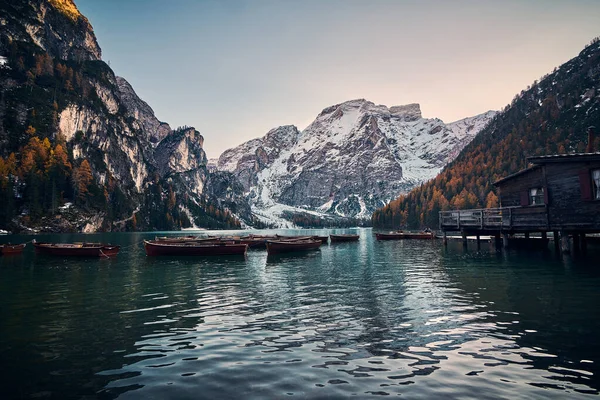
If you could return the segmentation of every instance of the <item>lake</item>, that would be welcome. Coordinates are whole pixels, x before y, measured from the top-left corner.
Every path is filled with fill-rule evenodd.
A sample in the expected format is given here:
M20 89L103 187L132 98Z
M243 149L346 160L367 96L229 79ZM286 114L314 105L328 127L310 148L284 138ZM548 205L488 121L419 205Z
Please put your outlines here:
M16 398L186 399L377 398L396 395L408 399L456 398L503 399L597 398L600 392L600 246L591 244L586 255L557 256L551 243L548 251L497 251L487 242L478 250L473 242L464 250L460 242L422 241L376 241L371 229L360 229L360 242L326 244L312 253L268 258L265 250L250 250L245 258L147 258L140 241L156 233L117 233L89 235L35 235L37 241L107 241L124 247L114 259L69 259L35 255L30 244L22 255L0 257L0 394L3 399ZM3 236L0 241L17 243L31 240L33 236ZM268 231L299 235L308 231ZM311 230L310 234L328 234L329 230Z

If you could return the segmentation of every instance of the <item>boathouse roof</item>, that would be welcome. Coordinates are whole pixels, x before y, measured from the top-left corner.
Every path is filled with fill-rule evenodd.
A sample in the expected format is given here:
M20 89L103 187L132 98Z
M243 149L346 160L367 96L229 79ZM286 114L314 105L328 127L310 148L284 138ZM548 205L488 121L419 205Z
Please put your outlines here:
M513 174L507 176L493 183L494 186L497 186L501 184L518 176L524 175L540 168L542 168L538 165L537 165L530 167L517 172Z
M566 162L579 162L600 161L600 152L596 152L592 153L581 153L561 154L541 156L528 157L528 162L535 164L557 163Z
M528 157L527 161L534 165L532 166L505 177L493 183L494 187L506 182L507 181L519 176L524 175L539 168L544 164L553 163L585 162L600 161L600 152L596 152L592 153L578 153L560 154L540 156Z

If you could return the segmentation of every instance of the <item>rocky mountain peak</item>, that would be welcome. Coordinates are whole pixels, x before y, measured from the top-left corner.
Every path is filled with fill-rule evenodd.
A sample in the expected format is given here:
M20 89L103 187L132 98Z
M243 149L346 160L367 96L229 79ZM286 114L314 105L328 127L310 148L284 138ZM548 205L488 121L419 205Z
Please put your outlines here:
M355 99L331 106L324 109L319 115L317 119L327 117L333 119L339 119L348 113L357 112L364 114L375 114L387 117L393 117L407 122L416 121L422 118L420 106L418 103L413 103L405 105L393 106L389 108L384 105L377 105L370 101L363 99Z
M262 146L278 147L278 149L272 149L275 150L280 150L288 148L296 142L300 134L298 128L293 125L286 125L275 128L271 130L264 136Z
M270 131L262 138L255 139L222 153L217 168L231 172L239 178L248 194L254 213L267 221L281 221L284 214L312 212L331 216L367 219L373 210L400 194L405 193L417 184L435 176L473 137L493 116L493 112L446 125L439 119L423 119L419 104L414 103L390 108L362 99L355 99L325 108L309 126L300 133L293 127L280 127Z
M301 133L295 125L287 125L275 128L269 131L264 137L251 140L233 149L226 150L219 158L216 166L218 170L231 172L235 174L246 190L256 184L257 173L270 166L279 156L281 152L289 150L297 143Z
M169 173L180 173L206 167L207 161L206 155L203 149L204 138L194 127L184 127L176 130L171 134L163 139L158 145L156 149L155 155L158 167L162 175Z
M12 41L32 42L57 59L81 61L101 59L101 51L91 25L87 19L79 11L72 0L29 0L21 2L0 1L0 22L4 31L3 34Z
M70 19L76 21L81 18L84 18L72 0L49 0L50 5L52 6Z
M418 103L414 103L410 104L397 106L392 106L389 110L391 115L402 119L406 121L415 121L422 118L420 106Z

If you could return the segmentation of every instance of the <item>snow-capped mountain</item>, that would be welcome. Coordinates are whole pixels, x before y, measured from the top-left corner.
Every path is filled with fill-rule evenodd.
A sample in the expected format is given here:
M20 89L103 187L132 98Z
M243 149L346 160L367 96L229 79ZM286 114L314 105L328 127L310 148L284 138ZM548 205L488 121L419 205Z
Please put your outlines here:
M217 166L219 170L232 172L243 184L254 212L260 217L282 224L281 218L285 211L296 211L368 219L373 211L399 195L407 192L418 184L435 177L446 164L454 159L462 149L497 113L493 111L447 124L439 119L422 118L419 104L389 107L359 99L328 107L301 133L295 126L283 126L272 130L263 137L249 141L235 148L226 151L220 156Z

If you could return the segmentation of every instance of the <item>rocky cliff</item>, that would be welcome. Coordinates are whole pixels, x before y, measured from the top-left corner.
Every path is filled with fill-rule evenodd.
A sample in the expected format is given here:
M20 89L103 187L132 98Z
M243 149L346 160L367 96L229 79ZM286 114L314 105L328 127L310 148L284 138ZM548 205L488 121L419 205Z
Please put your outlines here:
M292 125L273 129L262 138L252 140L225 152L219 158L217 169L233 173L243 184L254 212L268 220L280 220L283 213L308 212L369 220L372 212L400 194L407 192L416 185L434 177L446 164L454 159L462 149L495 115L494 111L448 124L438 119L423 119L419 104L388 107L360 99L328 107L302 132Z
M234 215L206 190L208 175L202 135L193 128L185 127L174 130L167 124L157 119L151 107L138 97L131 85L123 78L117 76L101 59L101 52L90 24L71 0L22 0L11 2L0 2L0 57L3 61L0 70L0 178L11 187L1 194L14 204L14 210L0 215L0 225L7 226L37 225L43 229L71 230L120 229L174 229L187 226L232 227L241 226L237 218L251 217ZM60 204L70 203L69 213L63 213ZM225 182L231 182L231 177L220 174ZM213 186L220 186L216 178L211 181Z

